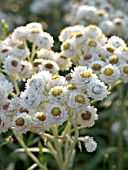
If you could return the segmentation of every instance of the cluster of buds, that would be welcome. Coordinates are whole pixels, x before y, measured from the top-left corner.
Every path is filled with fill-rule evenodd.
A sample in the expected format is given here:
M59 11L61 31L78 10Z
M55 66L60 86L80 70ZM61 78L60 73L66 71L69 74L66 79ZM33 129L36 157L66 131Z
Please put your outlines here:
M83 1L79 3L75 3L72 7L71 11L68 17L67 18L69 23L73 24L72 25L77 24L87 26L91 24L94 24L100 27L104 33L108 36L115 35L119 36L126 40L128 39L128 23L127 25L128 20L127 11L128 7L127 2L123 1L115 1L115 3L113 4L114 1L102 0L91 0L93 1L87 0L83 0Z
M76 26L68 27L62 30L59 37L60 41L62 41L61 52L65 57L70 58L75 66L86 66L91 68L93 72L94 73L98 76L100 80L109 85L119 81L123 81L124 83L128 83L128 48L125 43L124 40L116 36L112 36L108 38L103 34L100 28L94 25L91 25L86 27L80 26Z

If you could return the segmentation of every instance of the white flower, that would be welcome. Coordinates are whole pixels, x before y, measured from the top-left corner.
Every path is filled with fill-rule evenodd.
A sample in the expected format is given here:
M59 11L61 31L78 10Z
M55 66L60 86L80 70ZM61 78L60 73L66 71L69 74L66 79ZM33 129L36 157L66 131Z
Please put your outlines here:
M40 29L41 31L42 29L42 25L41 24L36 22L31 22L33 23L30 23L26 25L27 29L36 28Z
M0 133L5 132L7 131L10 125L8 119L4 114L0 112Z
M40 58L50 60L54 60L54 52L52 50L48 49L42 49L38 51L37 52L37 57Z
M67 83L65 79L65 77L61 76L58 74L54 74L51 78L50 82L49 83L50 88L51 87L58 86L65 86Z
M28 90L27 90L23 92L22 93L20 97L21 97L21 105L26 108L32 110L37 108L35 107L38 107L41 101L41 99L37 92L32 89Z
M21 69L20 70L16 76L17 76L17 79L22 80L20 79L25 80L28 78L30 78L30 77L33 73L33 68L31 63L26 60L22 61L24 60L21 60L20 65L21 65Z
M86 147L87 152L91 152L95 151L97 147L97 143L92 139L94 138L88 137L86 140L85 145L85 149Z
M100 76L101 80L107 84L111 84L116 82L119 81L120 75L120 71L117 66L109 64L110 65L107 65L103 68L102 68Z
M19 114L18 113L16 117L15 115L12 122L12 127L13 125L15 129L14 130L16 133L20 135L27 132L28 131L29 131L31 124L31 116L25 113L20 113Z
M20 60L14 56L9 56L9 57L5 59L3 67L5 70L9 75L18 73L20 70L21 69Z
M27 32L27 30L25 26L19 26L21 27L17 27L14 31L13 34L16 40L17 39L22 39L26 38Z
M4 44L0 44L0 60L3 62L11 53L12 48L11 47Z
M73 57L75 54L77 49L76 46L75 40L73 37L72 39L68 39L63 43L61 47L62 53L65 57Z
M94 25L90 25L87 27L85 27L85 33L88 37L93 38L99 37L102 33L101 29L98 27Z
M90 65L91 70L92 68L93 73L99 75L101 70L105 65L106 63L100 60L97 60L93 61Z
M65 71L65 70L69 70L72 65L71 59L66 57L60 53L55 53L56 58L55 59L55 60L58 65L60 69L60 70Z
M48 115L48 121L51 123L49 124L62 125L68 118L68 113L66 109L58 103L55 103L51 105L50 106L46 111L47 117Z
M68 100L67 99L66 93L67 89L65 87L61 86L56 86L52 88L51 88L49 92L48 91L48 96L49 102L53 102L52 103L54 102L63 103Z
M128 47L120 46L122 47L120 47L115 50L115 55L116 53L118 57L119 56L123 61L124 59L124 62L128 62Z
M102 101L105 97L106 98L108 93L107 88L104 83L98 80L92 82L90 82L87 88L87 92L89 96L90 98L91 96L94 100L98 101Z
M97 76L94 74L92 74L92 70L89 68L88 70L86 66L77 66L79 67L75 67L73 72L73 70L71 70L71 76L76 84L77 85L80 87L82 87L86 88L88 85L88 83L97 79Z
M5 79L6 80L1 80L0 83L0 88L4 89L3 88L6 90L6 94L9 95L9 93L10 93L13 91L13 87L12 83Z
M47 48L47 49L52 47L54 42L53 38L50 34L45 32L41 32L40 34L37 34L36 39L36 43L37 47L42 48Z
M50 125L48 121L48 117L47 117L46 113L42 112L36 112L38 113L31 114L32 123L31 128L31 130L37 133L42 132L46 131L44 130L49 130Z
M115 27L113 22L109 20L103 20L99 25L99 26L105 35L109 36L112 35L113 32Z
M95 120L99 119L98 118L98 117L97 113L96 115L97 109L92 106L87 106L89 107L86 107L83 109L78 113L78 117L77 121L79 125L81 125L85 127L91 127L95 124Z
M37 36L41 34L42 33L44 32L39 28L29 28L27 31L27 40L33 43L36 43L36 40Z
M72 109L76 109L76 111L82 108L83 107L89 106L89 100L85 94L80 92L74 91L72 92L70 92L70 94L69 98L67 102L67 105Z
M40 71L41 70L45 70L50 72L54 74L58 73L59 69L59 68L58 64L54 61L50 60L43 60L42 64L40 65L39 66Z
M128 81L128 63L123 63L125 64L121 64L119 67L120 71L120 79L125 83L127 83Z
M30 54L30 53L29 49L22 44L14 46L12 50L11 49L11 53L13 56L17 56L18 59L26 59Z
M109 44L115 47L115 48L119 48L121 46L125 46L126 48L126 44L123 39L116 36L110 36L112 37L108 39L108 44Z

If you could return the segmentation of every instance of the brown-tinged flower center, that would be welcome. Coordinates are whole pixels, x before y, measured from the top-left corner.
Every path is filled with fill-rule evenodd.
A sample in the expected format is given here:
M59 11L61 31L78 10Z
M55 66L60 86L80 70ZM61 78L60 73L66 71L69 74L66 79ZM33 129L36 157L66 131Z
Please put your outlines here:
M88 45L91 47L96 47L97 45L98 44L94 41L93 40L89 41Z
M110 63L113 64L117 64L118 62L119 61L117 56L112 56L109 60Z
M68 42L64 43L63 48L64 50L68 50L70 48L70 44L71 43Z
M8 48L4 48L0 51L3 53L5 53L9 51L9 49Z
M91 112L87 111L86 112L81 114L81 118L84 120L90 120L92 116Z
M92 58L92 55L90 54L86 54L83 58L84 60L88 60Z
M16 125L19 126L23 126L25 122L26 121L22 118L17 118L16 121Z
M100 71L101 67L101 65L97 63L95 64L93 64L92 69L96 71Z
M7 102L3 105L3 110L7 110L10 104L11 103Z
M113 46L109 46L106 48L107 50L108 51L111 53L114 53L115 49Z
M53 64L49 63L47 63L46 65L45 63L45 68L52 69L53 68Z
M128 66L124 66L123 68L123 72L126 74L128 74Z
M37 119L38 119L43 122L44 121L46 120L46 116L42 113L40 113L39 115L38 113Z
M13 67L17 67L18 63L16 60L13 60L11 63Z
M24 113L29 113L29 112L26 108L22 107L20 109L20 113L26 112Z

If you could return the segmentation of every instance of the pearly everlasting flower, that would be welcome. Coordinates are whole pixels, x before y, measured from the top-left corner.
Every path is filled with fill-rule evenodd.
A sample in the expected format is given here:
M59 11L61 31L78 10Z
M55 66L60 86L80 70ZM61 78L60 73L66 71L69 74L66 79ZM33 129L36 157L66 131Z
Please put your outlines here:
M51 88L48 93L48 98L50 103L51 102L54 103L52 102L65 103L67 101L66 90L66 88L62 86L56 86L52 88Z
M27 30L25 26L22 26L18 27L14 30L13 35L15 38L16 39L21 39L21 40L26 38L27 34Z
M105 35L109 36L113 34L114 30L115 27L113 22L109 20L103 20L99 25L99 26Z
M85 143L85 147L87 151L87 152L91 152L95 151L97 147L97 143L92 139L94 138L88 137L87 136Z
M108 94L107 87L104 83L98 80L92 82L90 82L87 88L87 92L89 96L90 97L97 101L101 101L105 98L106 98Z
M109 65L107 65L103 68L102 68L100 76L101 80L107 84L111 84L115 82L119 81L120 75L120 71L117 66L113 65L113 67L110 63Z
M20 97L21 97L21 105L26 108L31 110L39 106L40 102L41 102L41 98L40 97L36 91L33 91L33 89L31 90L27 90L22 93Z
M65 70L69 70L72 65L71 59L66 57L60 53L55 53L56 58L55 59L55 60L58 65L60 69L60 70L65 71Z
M0 111L0 133L5 132L7 131L10 125L8 118L2 113Z
M9 75L14 74L19 72L21 68L20 61L19 59L14 56L9 56L9 57L5 59L3 67L5 70Z
M54 74L58 73L59 69L59 68L58 64L54 61L50 60L43 60L42 64L40 65L39 66L40 71L41 70L45 70L50 72Z
M44 130L49 130L50 125L48 121L48 115L47 117L46 113L42 112L38 112L36 113L31 115L32 122L31 129L33 131L37 133L42 132L46 131Z
M52 50L46 49L42 49L38 51L37 52L37 57L42 59L53 60L54 60L54 52Z
M102 33L101 29L98 27L94 25L89 25L89 26L85 28L85 33L86 33L88 37L93 38L95 38L101 35Z
M29 131L31 124L31 116L25 113L20 113L16 116L14 116L13 120L12 125L15 129L14 130L16 133L20 135L27 132L28 131Z
M76 109L76 111L84 107L89 106L89 99L88 98L84 93L73 91L72 93L71 91L69 98L67 102L67 105L72 109Z
M29 57L30 53L29 49L22 44L19 45L15 46L14 46L11 52L11 53L13 56L17 56L18 59L25 59Z
M33 23L29 23L26 25L27 29L37 28L41 30L42 30L42 25L40 23L36 22L31 22Z
M120 47L115 50L115 54L121 58L124 62L128 62L128 47L122 46Z
M43 31L39 28L29 28L27 32L27 40L31 42L32 43L36 43L36 39L38 35L39 36Z
M94 61L90 64L90 68L91 68L93 73L99 75L101 70L105 65L106 63L100 60L96 60Z
M49 87L60 86L65 86L67 83L65 79L65 77L61 76L58 74L54 74L51 78L51 80L49 82Z
M92 74L92 70L89 68L88 70L86 66L77 66L79 67L75 67L73 72L73 70L71 70L71 76L76 84L77 85L79 86L77 87L87 87L89 82L93 81L97 79L97 76L94 74Z
M97 113L96 115L97 109L92 106L89 106L84 108L78 113L78 117L77 120L78 124L86 127L91 127L95 124L95 120L99 119L98 118L98 117Z
M124 64L126 63L122 64L119 66L120 72L120 79L125 83L127 83L128 81L128 63Z
M12 48L10 46L3 44L1 45L0 43L0 61L2 61L2 62L11 54Z
M54 41L52 37L49 33L43 32L39 33L41 34L37 34L36 38L36 42L35 40L37 47L42 48L47 48L47 49L52 47L54 42Z
M51 125L53 124L54 125L62 125L68 118L68 113L66 109L61 105L58 103L54 103L51 105L50 106L46 111L47 117L48 115L48 120Z
M112 37L108 39L108 44L109 44L115 47L115 48L119 48L120 46L124 46L125 48L126 44L123 39L116 36L112 36Z

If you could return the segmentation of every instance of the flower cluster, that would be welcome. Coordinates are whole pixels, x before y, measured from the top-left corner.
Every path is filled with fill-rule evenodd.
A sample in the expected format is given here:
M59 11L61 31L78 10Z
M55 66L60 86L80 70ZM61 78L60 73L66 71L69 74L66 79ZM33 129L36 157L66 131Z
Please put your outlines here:
M59 37L60 41L62 41L61 52L64 56L71 59L74 65L79 66L86 66L91 68L93 73L97 74L100 80L109 85L119 81L123 81L124 83L128 83L128 48L125 43L124 40L116 36L112 36L108 38L103 34L100 28L94 25L90 25L86 27L80 26L76 26L68 27L62 30Z
M49 33L43 31L42 29L42 25L39 23L30 23L25 26L21 26L16 28L12 33L12 34L8 36L5 40L0 42L0 60L3 64L3 67L6 73L6 74L14 76L16 80L26 80L26 79L31 77L32 74L41 70L47 70L53 73L53 74L58 73L59 70L68 70L70 67L72 63L71 63L70 59L64 58L61 54L53 52L54 51L50 48L53 46L54 41L52 37ZM63 65L60 61L62 57L63 63Z
M117 35L127 40L128 36L128 24L127 26L128 19L127 12L128 6L126 2L124 1L115 1L115 3L107 0L91 0L93 1L88 0L84 1L84 0L80 3L76 3L74 4L68 17L67 18L69 23L73 24L78 24L82 25L87 26L91 24L95 24L99 26L107 36L116 35Z

